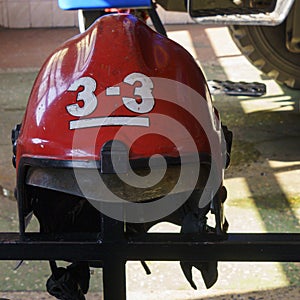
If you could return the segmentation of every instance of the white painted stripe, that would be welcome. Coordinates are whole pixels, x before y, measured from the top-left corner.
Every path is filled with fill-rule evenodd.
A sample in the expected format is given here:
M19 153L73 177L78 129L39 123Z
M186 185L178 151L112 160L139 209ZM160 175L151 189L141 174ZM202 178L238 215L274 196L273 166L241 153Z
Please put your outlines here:
M148 127L150 126L150 122L148 117L100 117L98 118L82 119L70 121L70 129L78 129L95 127L108 126L139 126Z
M110 87L106 88L106 95L109 96L120 96L120 87L116 86L112 87Z

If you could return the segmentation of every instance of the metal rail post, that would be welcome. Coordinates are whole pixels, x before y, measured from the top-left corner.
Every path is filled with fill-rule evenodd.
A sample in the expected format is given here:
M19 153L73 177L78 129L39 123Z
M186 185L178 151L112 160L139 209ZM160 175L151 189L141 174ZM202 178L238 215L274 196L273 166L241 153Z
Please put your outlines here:
M101 233L100 237L103 244L109 243L108 244L115 245L116 250L110 252L105 255L103 262L103 295L105 300L126 300L126 261L122 257L122 253L118 254L117 248L119 243L125 242L125 235L124 228L125 224L117 220L112 219L102 214L101 217Z

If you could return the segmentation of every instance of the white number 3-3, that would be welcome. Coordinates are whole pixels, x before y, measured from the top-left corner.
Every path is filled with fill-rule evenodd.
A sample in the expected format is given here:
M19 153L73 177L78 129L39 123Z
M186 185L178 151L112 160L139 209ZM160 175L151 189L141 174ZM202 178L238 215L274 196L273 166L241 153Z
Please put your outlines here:
M137 96L137 98L126 97L122 97L123 104L131 111L138 113L147 113L151 111L154 107L155 101L152 94L153 84L152 80L144 74L140 73L132 73L127 75L123 81L123 82L132 86L137 82L140 82L140 86L134 88L134 96ZM67 105L66 108L69 114L73 116L79 117L86 116L94 112L97 106L97 98L94 92L96 91L97 85L96 81L90 77L81 77L74 82L69 88L68 91L74 92L78 90L79 87L83 87L82 91L78 92L77 96L76 101L83 101L83 105L79 105L78 103ZM142 101L137 101L139 97Z

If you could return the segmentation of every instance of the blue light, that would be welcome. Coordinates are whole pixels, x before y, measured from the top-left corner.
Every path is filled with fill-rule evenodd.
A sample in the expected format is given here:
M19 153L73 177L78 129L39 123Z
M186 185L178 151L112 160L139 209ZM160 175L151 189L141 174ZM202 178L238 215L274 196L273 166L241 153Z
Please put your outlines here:
M142 8L151 7L151 0L88 0L90 1L82 0L58 0L59 7L64 10L88 9L95 9L116 8Z

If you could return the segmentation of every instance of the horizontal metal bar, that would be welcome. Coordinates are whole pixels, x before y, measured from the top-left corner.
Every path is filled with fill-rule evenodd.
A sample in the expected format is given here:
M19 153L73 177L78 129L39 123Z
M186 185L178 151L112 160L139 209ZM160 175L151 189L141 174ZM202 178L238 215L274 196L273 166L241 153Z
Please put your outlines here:
M271 26L275 26L281 24L286 18L290 11L293 4L295 0L277 0L276 6L273 12L266 13L248 14L239 14L229 15L228 13L222 14L218 13L217 15L211 16L204 16L206 17L197 16L197 11L193 11L191 6L188 7L188 11L191 16L196 23L205 24L212 24L235 25L252 25Z
M97 234L80 234L48 235L36 233L32 233L21 236L17 233L0 233L0 260L45 260L98 261L107 259L138 260L175 261L181 260L188 261L207 260L230 261L279 261L283 262L294 261L300 262L300 234L278 233L231 233L222 239L214 235L202 236L195 234L161 233L150 233L139 236L135 235L126 237L126 239L115 242L103 242L99 239Z

